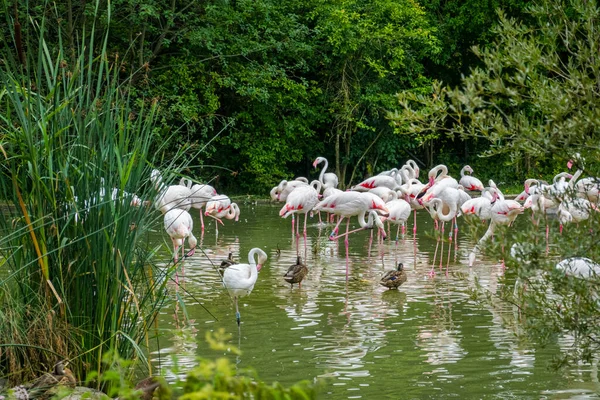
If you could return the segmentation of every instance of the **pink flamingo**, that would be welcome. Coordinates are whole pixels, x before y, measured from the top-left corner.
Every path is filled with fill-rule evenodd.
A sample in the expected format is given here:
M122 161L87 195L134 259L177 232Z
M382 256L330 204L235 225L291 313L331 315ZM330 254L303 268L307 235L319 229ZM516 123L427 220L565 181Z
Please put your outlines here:
M362 182L352 188L352 190L364 192L377 187L386 187L390 189L395 190L399 189L400 184L396 181L396 174L391 176L387 175L378 175L368 178Z
M492 188L492 192L494 196L493 205L491 211L491 221L487 231L477 243L469 256L469 268L474 264L476 253L484 242L493 235L494 232L497 225L504 225L511 226L518 215L523 213L524 208L521 204L514 200L506 200L497 190ZM502 260L502 265L504 268L504 260ZM504 248L501 249L504 253Z

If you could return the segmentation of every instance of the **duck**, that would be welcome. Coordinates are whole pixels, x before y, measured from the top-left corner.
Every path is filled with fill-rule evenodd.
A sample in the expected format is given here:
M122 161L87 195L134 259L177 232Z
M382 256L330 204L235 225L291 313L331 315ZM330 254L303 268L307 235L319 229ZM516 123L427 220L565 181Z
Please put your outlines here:
M283 277L286 282L290 283L292 288L294 283L298 283L301 289L301 282L308 273L308 269L306 265L302 261L299 255L295 264L291 265L286 273Z
M228 257L228 258L222 261L219 268L221 269L219 270L223 270L231 266L232 265L236 264L236 261L233 259L232 252L229 252Z
M398 270L393 270L389 271L381 278L380 283L381 285L386 287L390 289L397 289L401 285L407 280L407 275L404 269L403 263L399 263L397 269Z

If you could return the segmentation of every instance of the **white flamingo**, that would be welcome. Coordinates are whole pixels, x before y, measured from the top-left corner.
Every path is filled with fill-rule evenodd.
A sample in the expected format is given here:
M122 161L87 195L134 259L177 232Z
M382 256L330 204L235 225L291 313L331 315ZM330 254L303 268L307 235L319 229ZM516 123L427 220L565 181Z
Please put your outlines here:
M406 222L410 215L411 211L411 206L408 202L403 199L396 199L390 201L386 203L386 207L387 207L389 211L389 215L386 219L388 223L393 223L399 226L397 227L396 242L398 239L400 227L402 228L402 235L404 236L406 232Z
M190 214L185 210L173 208L166 212L164 216L164 227L167 233L170 237L172 241L174 250L174 256L173 254L174 263L178 262L178 257L179 247L182 251L182 258L184 257L185 249L185 241L187 238L191 249L186 256L191 256L194 254L197 244L197 240L193 234L193 220ZM177 271L176 273L176 282L179 283Z
M307 235L307 215L319 201L319 194L321 187L321 182L316 180L310 183L312 185L298 187L291 192L287 197L286 204L281 209L279 213L281 217L285 218L296 213L305 215L303 232L305 240Z
M190 198L192 207L199 210L199 213L201 221L201 229L203 233L205 229L203 218L203 212L202 210L206 205L210 199L217 195L216 191L212 186L205 184L195 184L191 186L191 193Z
M376 213L379 212L388 215L389 211L381 198L371 193L364 193L352 191L342 192L328 197L316 204L313 211L326 211L341 217L335 227L329 238L331 240L335 240L341 236L345 236L346 260L346 277L348 278L349 255L348 252L348 234L355 232L349 230L350 217L354 216L358 216L361 229L366 229L372 227L374 222L384 237L386 236L381 221ZM344 218L347 218L346 234L341 235L337 235L339 226ZM370 224L365 221L365 216L368 211ZM369 212L374 210L375 215Z
M317 157L313 163L313 168L317 168L318 164L324 162L324 165L319 177L319 181L320 181L323 187L330 187L337 188L339 181L338 176L334 173L326 173L328 166L328 160L323 157Z
M267 255L261 248L254 248L249 251L248 258L248 264L241 263L232 265L223 271L223 283L234 300L236 312L236 320L239 327L241 319L238 304L238 298L249 295L252 291L257 280L258 274L263 265L267 260ZM258 254L258 263L254 258Z
M181 209L187 211L191 208L191 199L190 201L191 190L185 186L177 185L166 186L162 181L162 176L158 170L154 169L151 174L151 181L153 182L158 193L154 203L155 208L165 214L172 209Z
M473 173L473 169L469 165L465 165L460 172L461 177L459 183L461 185L467 190L472 191L483 191L484 187L481 181L471 175L466 175L467 172L471 174Z

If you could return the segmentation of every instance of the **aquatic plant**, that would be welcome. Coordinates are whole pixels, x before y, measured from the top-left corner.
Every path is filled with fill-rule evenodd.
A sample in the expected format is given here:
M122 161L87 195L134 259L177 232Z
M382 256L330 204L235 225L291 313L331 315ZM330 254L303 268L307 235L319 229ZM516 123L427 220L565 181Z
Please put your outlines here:
M150 369L144 355L158 311L166 300L166 285L173 269L158 269L152 260L156 250L148 245L148 232L160 215L149 210L147 205L155 194L155 188L149 184L150 173L168 142L163 134L159 145L154 144L156 99L133 102L129 76L125 76L117 54L110 54L106 38L95 29L93 14L89 19L89 29L76 47L53 46L44 39L50 22L60 31L60 19L49 6L46 18L38 24L32 20L29 32L35 32L35 36L6 38L0 56L0 159L0 198L8 203L1 207L0 230L0 373L7 374L12 381L26 380L47 370L59 359L68 359L75 376L82 380L88 370L103 370L102 357L109 349ZM171 159L171 167L182 159L176 154ZM167 165L162 174L172 174ZM101 17L110 19L110 11Z

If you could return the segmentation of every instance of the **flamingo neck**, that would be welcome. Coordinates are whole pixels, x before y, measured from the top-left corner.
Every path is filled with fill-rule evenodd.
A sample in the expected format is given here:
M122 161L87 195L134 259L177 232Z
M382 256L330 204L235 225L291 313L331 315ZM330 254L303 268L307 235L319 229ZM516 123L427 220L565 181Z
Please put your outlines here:
M322 169L319 178L319 182L320 180L321 184L324 184L324 175L328 167L328 161L325 157L324 159L323 157L324 165Z

